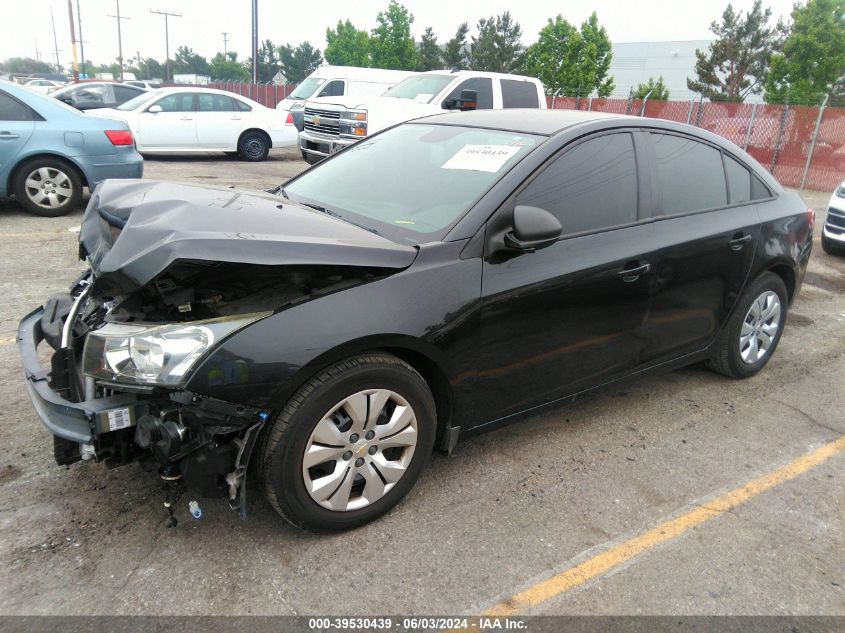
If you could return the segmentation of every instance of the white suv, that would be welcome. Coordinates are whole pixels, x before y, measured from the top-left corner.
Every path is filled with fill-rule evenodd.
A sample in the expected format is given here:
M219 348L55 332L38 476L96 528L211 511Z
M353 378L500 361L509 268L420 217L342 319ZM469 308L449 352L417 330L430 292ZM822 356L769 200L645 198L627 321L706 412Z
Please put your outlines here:
M320 97L306 101L304 108L304 129L299 135L299 145L304 159L312 164L333 153L381 130L405 121L449 110L472 109L547 108L543 85L538 79L516 75L471 71L430 71L407 78L377 97ZM474 97L473 103L463 97Z
M845 255L845 182L842 182L832 195L828 205L827 215L822 232L821 241L823 249L826 253L831 254Z

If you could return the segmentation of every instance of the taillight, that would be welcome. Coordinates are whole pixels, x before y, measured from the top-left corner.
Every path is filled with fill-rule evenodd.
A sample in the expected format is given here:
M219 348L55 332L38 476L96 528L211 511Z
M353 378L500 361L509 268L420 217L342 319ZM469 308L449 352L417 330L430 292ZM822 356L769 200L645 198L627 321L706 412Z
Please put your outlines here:
M134 144L134 140L131 132L127 130L107 130L104 132L114 146L129 146Z
M809 223L811 233L814 228L816 216L815 211L811 208L808 207L807 212Z
M288 125L294 125L294 120L291 112L288 112L285 124Z

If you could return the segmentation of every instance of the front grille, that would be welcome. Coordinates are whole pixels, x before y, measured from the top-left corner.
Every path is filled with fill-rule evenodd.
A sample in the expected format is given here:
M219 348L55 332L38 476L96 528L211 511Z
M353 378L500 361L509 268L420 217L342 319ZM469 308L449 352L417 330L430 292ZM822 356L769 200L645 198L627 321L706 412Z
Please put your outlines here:
M304 128L305 130L328 136L340 136L340 131L339 124L340 112L305 107L304 112Z
M836 227L841 229L845 229L845 212L830 208L828 211L826 223L826 226L831 227Z

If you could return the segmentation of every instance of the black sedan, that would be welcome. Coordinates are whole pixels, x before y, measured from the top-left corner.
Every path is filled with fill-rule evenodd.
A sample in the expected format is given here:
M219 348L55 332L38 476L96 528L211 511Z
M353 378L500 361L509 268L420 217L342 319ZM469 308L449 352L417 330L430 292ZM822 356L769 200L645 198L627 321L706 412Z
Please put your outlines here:
M87 110L105 108L113 108L145 92L145 89L130 85L112 82L83 82L69 85L51 92L49 96L56 98L69 105L79 110Z
M94 193L81 226L80 253L91 271L22 320L19 336L29 391L37 411L52 435L58 463L95 459L115 466L139 459L158 462L162 477L222 497L244 512L248 470L253 470L274 509L295 525L320 531L352 528L385 513L409 491L434 448L449 452L460 438L620 379L704 361L720 373L739 379L757 374L774 355L790 306L800 288L811 250L814 213L738 147L705 131L670 122L581 112L490 110L445 114L405 123L355 145L268 193L155 182L109 181ZM41 368L35 350L42 339L55 349L50 369Z

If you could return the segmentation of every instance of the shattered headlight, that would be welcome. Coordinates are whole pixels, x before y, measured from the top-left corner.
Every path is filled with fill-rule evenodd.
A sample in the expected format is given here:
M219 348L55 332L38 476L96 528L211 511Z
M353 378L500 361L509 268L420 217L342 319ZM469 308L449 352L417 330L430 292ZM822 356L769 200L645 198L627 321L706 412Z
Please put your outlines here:
M263 313L226 318L155 326L109 323L87 335L83 355L83 369L85 374L102 380L167 386L181 384L197 361L217 342L247 325L269 314Z

